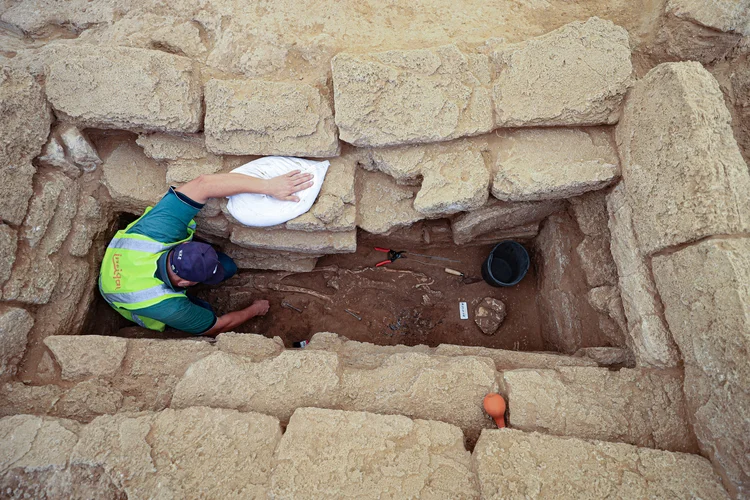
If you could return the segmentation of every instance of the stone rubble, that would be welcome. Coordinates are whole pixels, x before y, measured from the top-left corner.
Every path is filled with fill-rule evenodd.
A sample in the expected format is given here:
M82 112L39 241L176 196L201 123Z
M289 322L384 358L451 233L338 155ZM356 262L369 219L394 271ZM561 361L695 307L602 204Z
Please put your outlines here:
M504 303L497 299L490 297L486 297L476 306L474 313L474 321L480 329L485 335L494 335L504 320L506 315L506 308Z

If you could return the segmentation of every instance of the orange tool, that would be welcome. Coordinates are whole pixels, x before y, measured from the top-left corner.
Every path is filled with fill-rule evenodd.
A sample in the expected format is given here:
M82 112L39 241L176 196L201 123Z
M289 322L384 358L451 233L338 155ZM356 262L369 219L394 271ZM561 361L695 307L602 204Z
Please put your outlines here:
M506 428L505 419L506 403L503 397L497 393L490 393L485 396L483 403L484 408L487 414L493 418L498 428Z

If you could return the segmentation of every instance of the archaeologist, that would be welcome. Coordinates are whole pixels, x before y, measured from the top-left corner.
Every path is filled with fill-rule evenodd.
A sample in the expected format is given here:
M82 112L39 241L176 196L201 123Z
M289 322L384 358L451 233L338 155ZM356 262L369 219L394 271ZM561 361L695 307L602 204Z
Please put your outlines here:
M186 294L186 288L198 283L217 284L228 279L236 273L237 267L227 255L215 251L209 244L192 241L196 226L194 217L209 199L244 193L266 194L278 199L293 202L300 201L294 194L311 186L312 175L295 171L270 179L261 179L241 174L223 174L203 175L176 189L172 187L154 207L148 207L142 216L122 230L118 231L106 250L100 272L99 289L105 300L121 315L143 327L162 332L167 326L193 334L212 336L228 331L256 316L265 315L269 308L268 300L257 300L249 307L217 317L208 303Z

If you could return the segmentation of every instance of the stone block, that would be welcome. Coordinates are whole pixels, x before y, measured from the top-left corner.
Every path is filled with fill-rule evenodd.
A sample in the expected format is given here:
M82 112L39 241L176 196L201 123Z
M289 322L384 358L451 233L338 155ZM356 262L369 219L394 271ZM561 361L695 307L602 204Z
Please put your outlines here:
M210 154L205 157L198 159L180 159L167 162L166 181L168 185L177 185L186 183L200 176L200 175L217 173L222 169L223 163L222 157Z
M100 415L117 413L122 407L124 397L122 393L101 379L90 379L79 383L59 395L50 413L56 416L73 419L80 422L89 422Z
M729 498L707 460L699 456L637 447L622 443L610 443L552 436L509 429L483 431L472 456L474 468L478 475L482 498L490 499L521 498L555 499L559 498L598 499L610 497L625 498L701 498L724 499Z
M434 354L445 356L476 356L490 358L495 364L496 370L501 371L528 368L534 369L539 368L554 368L566 366L597 366L596 362L589 359L563 355L555 353L537 352L527 352L497 349L475 346L468 346L445 344L441 344L435 348Z
M25 215L29 199L32 195L32 180L35 170L30 161L39 154L47 138L50 129L51 117L42 88L29 73L4 66L0 71L0 114L3 118L0 128L0 135L3 139L0 144L0 220L13 225L20 225Z
M697 62L662 63L636 83L627 101L621 121L617 128L617 139L622 158L622 172L628 201L632 209L633 226L641 249L646 255L709 236L750 231L750 198L744 195L750 191L750 177L732 132L731 119L718 84L712 75Z
M492 231L505 230L513 228L542 220L551 214L564 209L565 205L562 200L553 200L549 201L520 203L492 202L479 209L458 216L451 221L454 243L459 244L465 244L481 235Z
M53 0L23 0L14 4L0 15L0 20L18 28L29 34L41 34L45 28L51 25L63 27L78 32L83 30L90 26L102 23L109 23L115 21L116 13L120 13L117 2L110 0L72 0L60 3Z
M15 300L28 304L45 304L49 302L61 273L60 267L47 256L36 252L18 252L16 258L11 275L3 287L3 300L10 301Z
M113 200L115 211L125 211L136 214L141 215L147 206L154 206L166 192L168 186L166 180L166 167L149 158L143 153L142 149L132 142L124 142L116 147L109 155L105 156L102 168L103 172L103 183L107 188Z
M368 499L391 498L443 498L466 499L478 498L478 490L469 454L464 448L460 429L441 422L414 420L398 415L390 416L303 407L294 413L275 454L269 497L277 498L347 498Z
M45 385L37 386L27 385L21 382L9 382L4 384L0 385L0 416L6 416L24 414L48 415L53 413L54 406L58 403L65 390L57 385Z
M28 334L34 324L34 320L30 314L24 309L3 304L0 308L0 378L9 378L15 374L17 365L21 360L26 350Z
M17 243L18 239L16 230L5 224L0 224L0 287L10 278L13 265L16 257Z
M335 405L340 381L338 357L332 353L309 351L284 351L279 356L257 362L232 354L217 352L192 364L176 387L171 404L172 408L185 408L191 406L205 406L236 409L243 411L256 411L274 416L287 422L296 408L308 406L331 407Z
M372 369L344 368L341 384L342 399L337 407L348 410L365 411L384 414L397 414L415 418L441 421L461 427L469 441L475 441L482 428L490 427L490 421L486 418L481 406L481 400L487 393L496 391L495 366L491 359L476 357L447 357L430 355L422 353L400 353L389 356L379 367Z
M194 160L204 158L208 153L205 147L205 137L201 134L170 134L158 133L145 134L139 135L136 143L143 148L145 155L155 160Z
M274 155L320 157L331 157L340 154L336 128L329 98L318 89L307 84L253 80L219 80L213 79L208 81L205 89L206 111L205 125L206 145L209 151L218 154L249 155Z
M44 339L44 343L52 352L57 362L61 366L63 380L77 380L93 376L97 377L114 375L120 368L127 349L127 340L122 338L92 335L76 336L51 336Z
M329 167L320 192L317 199L308 212L287 222L284 227L291 230L314 231L351 231L356 229L356 215L355 176L357 168L357 156L354 152L331 159Z
M606 368L581 367L564 367L553 370L514 370L502 372L508 400L510 426L525 431L538 431L556 435L628 443L639 446L685 452L697 452L697 444L689 423L682 387L682 374L679 370L665 371L622 369L614 372Z
M623 97L631 83L631 52L627 31L609 21L594 17L584 22L575 21L547 34L526 41L497 48L490 58L496 75L493 84L493 100L495 112L495 125L499 127L612 124L617 122Z
M217 346L219 350L232 354L243 356L254 362L260 361L264 359L278 356L284 349L283 341L278 337L270 338L260 335L228 332L220 334L217 338Z
M618 281L617 269L612 257L610 249L610 240L604 235L596 236L585 236L581 242L576 247L576 251L584 273L587 285L592 288L616 284Z
M68 253L74 256L81 257L86 257L97 234L105 230L107 225L107 219L105 216L105 212L97 199L88 195L84 195L79 198L79 202L75 218L73 222L68 248Z
M270 250L309 254L327 254L352 253L356 251L356 231L336 232L319 231L315 232L295 231L284 229L271 229L253 228L241 226L232 226L230 241L235 244L245 248L253 249Z
M47 172L36 175L35 184L38 194L31 199L22 230L20 235L37 254L49 255L58 251L67 237L72 228L72 222L77 210L79 189L79 185L61 172Z
M93 145L85 135L75 126L68 124L64 124L58 128L57 133L60 135L61 141L68 156L73 164L79 167L86 172L90 172L94 170L101 164L101 160L96 150Z
M80 438L70 457L70 465L101 465L110 477L117 478L117 483L127 494L128 498L240 498L265 498L267 486L270 480L270 464L274 450L281 437L281 430L277 419L256 413L241 413L229 410L204 408L190 408L177 411L168 409L158 413L144 413L132 416L121 415L99 417L80 430Z
M632 368L635 364L632 352L628 348L615 347L590 347L580 349L573 355L590 359L600 366L611 367L627 367Z
M373 234L382 234L387 233L393 229L410 225L424 218L422 214L416 211L414 207L415 188L406 186L400 186L391 178L385 174L374 172L360 171L357 175L357 190L358 194L357 211L357 225L362 229Z
M42 150L41 155L36 158L39 165L60 170L73 179L78 178L81 174L81 170L67 158L60 139L51 134Z
M53 467L60 468L65 467L69 456L78 440L77 431L79 426L76 422L52 419L29 415L16 415L0 419L0 441L4 444L0 452L0 473L13 468L22 468L28 470L42 469Z
M626 199L624 187L620 184L613 189L607 198L611 238L610 243L611 253L618 271L619 290L627 323L628 344L633 352L637 366L667 367L676 366L680 360L680 354L669 330L664 322L662 306L649 268L639 247L632 223L632 210Z
M750 37L750 4L745 0L739 0L724 2L713 2L705 0L669 0L666 7L666 11L679 18L723 32L735 32Z
M0 474L0 488L11 498L63 499L84 498L95 498L99 500L127 500L127 496L104 471L102 467L95 467L83 465L74 465L64 469L54 468L48 468L29 470L18 468L9 470L4 474Z
M340 53L333 58L332 63L336 123L339 127L341 139L356 146L383 146L441 141L488 132L493 128L492 104L489 91L490 73L486 55L465 55L454 44L434 48L362 54Z
M655 281L663 303L667 322L683 357L685 366L685 393L689 409L693 417L693 426L702 450L723 473L735 489L737 498L750 496L750 459L747 454L750 437L750 421L747 417L747 410L750 406L750 365L747 354L750 350L750 248L750 238L728 238L705 240L671 254L655 257L652 262Z
M312 255L308 254L256 249L248 249L229 243L225 243L222 247L222 251L231 257L239 269L249 269L274 270L296 272L308 272L314 269L320 255Z
M601 189L612 183L619 174L619 164L616 151L610 141L608 132L599 130L588 131L580 129L545 129L523 130L504 133L498 150L494 178L492 184L492 194L497 199L514 202L569 198L591 191Z
M198 70L190 59L155 50L135 48L80 44L73 46L66 46L59 57L50 63L46 73L46 88L47 96L58 117L75 123L84 128L122 129L139 131L146 130L173 132L195 132L202 126L202 89Z
M410 346L402 345L383 346L365 342L353 341L343 336L329 332L318 332L313 335L305 349L333 352L337 354L342 365L347 367L365 369L371 369L381 367L391 355L398 353L410 353L419 352L429 354L432 349L425 345Z

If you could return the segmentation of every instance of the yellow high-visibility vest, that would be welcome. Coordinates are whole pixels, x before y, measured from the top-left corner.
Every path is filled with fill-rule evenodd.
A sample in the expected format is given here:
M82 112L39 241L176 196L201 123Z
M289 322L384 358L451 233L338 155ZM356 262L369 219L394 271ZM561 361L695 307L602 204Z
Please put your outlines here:
M103 259L99 277L99 289L105 300L120 314L127 319L143 327L153 330L163 331L166 326L163 322L133 314L132 310L153 306L167 299L185 297L185 291L176 292L169 286L154 276L160 256L177 245L192 240L196 226L195 221L191 219L188 229L188 235L185 239L171 243L163 243L143 235L126 232L153 208L149 206L142 216L122 230L118 231L108 246Z

